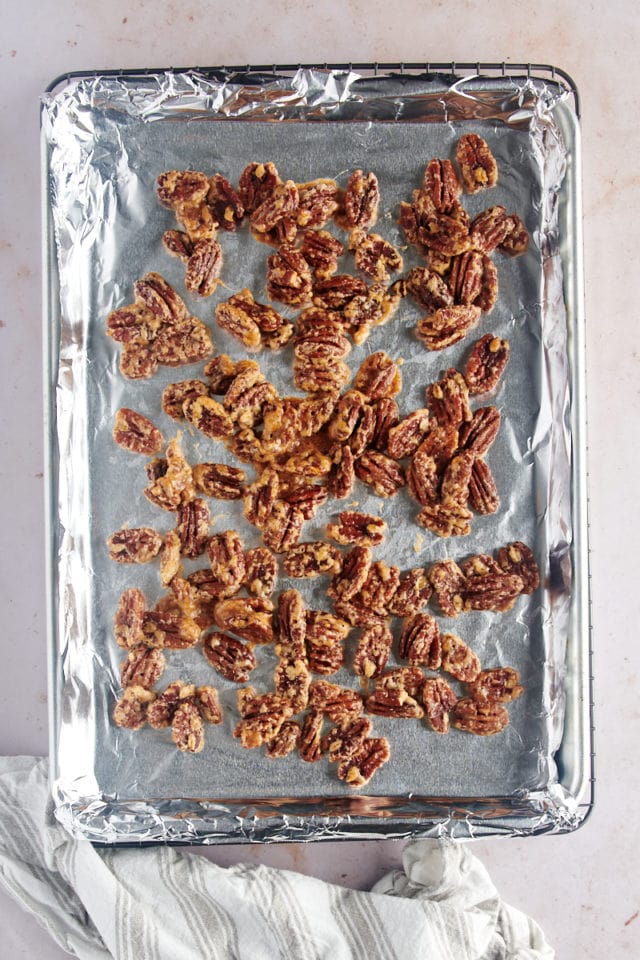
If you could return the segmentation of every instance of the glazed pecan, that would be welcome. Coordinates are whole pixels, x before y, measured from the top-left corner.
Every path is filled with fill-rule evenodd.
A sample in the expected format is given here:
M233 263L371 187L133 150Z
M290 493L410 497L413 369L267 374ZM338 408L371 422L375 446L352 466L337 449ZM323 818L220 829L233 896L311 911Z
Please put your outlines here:
M434 312L442 308L453 306L453 296L447 283L437 272L426 267L415 267L409 273L407 280L407 290L417 304L430 313Z
M340 763L338 767L338 777L354 789L358 789L366 785L372 777L390 758L390 751L388 742L386 738L369 738L364 739L361 749L347 760Z
M460 448L471 452L477 457L483 457L491 446L499 430L501 419L501 414L495 407L490 406L476 409L470 420L463 424L459 432L459 440Z
M156 189L159 202L165 207L174 208L177 203L202 201L206 198L209 188L209 182L206 175L198 171L184 170L186 171L170 170L160 174L157 179Z
M239 592L243 582L233 582L227 585L222 584L217 578L216 574L209 568L203 568L194 571L188 575L187 582L193 591L196 600L199 604L208 606L220 599L232 596ZM212 612L205 626L213 624L213 617ZM176 582L175 579L171 584L172 591Z
M458 680L467 683L476 679L480 672L480 661L477 655L469 648L467 644L456 635L449 633L441 634L441 643L442 653L441 668Z
M297 213L299 202L298 188L293 181L288 181L276 184L265 199L252 211L250 218L252 231L262 234L270 232L285 218L297 219Z
M274 688L276 693L281 695L291 706L293 713L299 713L307 707L310 682L310 675L305 659L299 658L281 658L274 672Z
M380 197L380 193L377 178L374 173L370 172L365 175L362 170L358 169L351 174L344 195L344 216L347 227L367 229L376 222Z
M225 500L234 500L243 498L246 476L243 470L221 463L202 463L195 465L192 469L194 483L197 489L210 497Z
M152 342L160 325L158 318L140 301L114 310L106 317L106 334L116 341L137 348L152 348Z
M469 248L469 217L456 199L446 213L437 210L427 192L418 190L413 193L413 221L407 220L407 238L420 249L435 250L439 255L456 256Z
M371 404L375 421L373 434L370 445L376 450L389 453L387 448L389 436L391 429L398 425L400 419L398 406L395 400L389 397L382 397Z
M368 680L380 676L390 656L393 636L387 624L379 623L364 629L359 640L353 659L353 670L356 675Z
M182 551L182 542L179 534L176 530L172 530L165 535L163 545L160 554L160 575L161 581L164 586L168 586L176 576L181 576L182 572L182 565L181 561Z
M431 351L439 351L460 341L465 337L470 329L476 325L480 316L480 308L475 306L466 307L461 305L440 308L434 313L419 320L415 328L415 333L418 339Z
M297 507L279 500L275 502L272 509L262 527L263 540L265 545L276 553L285 553L298 542L304 522L304 513Z
M151 378L158 369L158 361L154 353L153 344L148 344L144 342L135 341L123 344L119 367L124 377L133 380Z
M472 699L478 702L509 703L519 698L524 691L524 687L520 685L518 671L512 668L504 667L481 671L473 681L467 685L467 692Z
M484 460L475 457L469 482L469 504L474 511L481 515L489 515L498 511L500 500L494 478L488 465Z
M166 660L162 650L141 644L130 649L126 660L122 661L120 665L121 684L124 689L133 686L151 690L166 668Z
M463 593L464 609L503 612L510 610L514 605L523 588L523 579L516 574L506 573L489 573L467 578Z
M342 312L356 296L367 296L367 284L360 278L346 274L340 274L325 280L320 281L315 284L313 302L316 306L331 311Z
M184 419L183 405L185 401L208 395L208 389L207 384L200 380L195 379L173 383L164 388L162 395L162 407L165 413L173 419L180 421Z
M216 308L215 315L218 326L229 333L243 344L248 350L257 350L261 344L261 330L252 313L251 308L255 302L251 293L247 288L238 293L232 296L225 302L219 303Z
M411 456L415 453L428 432L429 428L429 411L425 409L417 409L410 414L389 430L386 448L388 455L394 459L399 460Z
M485 254L493 252L505 239L512 225L504 207L500 205L496 205L485 210L474 219L471 225L471 243L475 249Z
M314 307L303 311L298 318L298 333L295 339L294 355L297 361L311 361L340 360L347 356L351 349L351 345L348 338L345 334L342 326L335 318L335 314L327 312L321 308Z
M149 419L129 408L120 408L116 414L112 434L115 441L118 445L131 452L142 453L149 455L159 453L163 445L163 438L161 432Z
M213 576L220 586L219 596L224 596L227 591L236 592L245 579L245 555L242 542L238 533L233 530L227 530L210 538L207 545L207 552Z
M513 257L518 256L526 252L529 246L530 238L527 230L523 222L519 216L514 213L508 217L509 225L509 229L505 237L498 247L499 250Z
M350 438L354 431L367 402L367 398L359 390L351 389L343 394L337 402L327 428L329 436L335 441L344 442Z
M321 611L310 610L306 615L306 642L309 660L309 666L312 671L323 675L329 675L335 673L343 665L344 657L344 649L343 642L352 628L347 622L332 614Z
M427 722L434 731L441 734L447 733L449 728L449 714L454 708L457 702L457 696L449 685L443 678L426 678L422 690L422 701Z
M338 447L334 454L334 464L328 480L329 489L333 497L337 499L344 499L349 496L353 488L355 481L355 458L351 449L348 445Z
M131 648L137 645L143 640L142 627L143 617L146 607L146 599L142 591L137 588L128 588L120 597L114 618L114 636L119 647L126 648Z
M236 374L238 365L226 354L220 354L209 361L204 368L204 374L208 378L209 388L209 392L213 395L221 395L226 393Z
M283 465L285 473L295 476L312 478L325 476L330 473L332 466L331 458L323 453L314 444L309 444L302 447L285 461Z
M149 706L155 701L156 694L142 687L132 686L125 689L123 695L114 706L113 717L114 722L118 727L134 730L140 730L147 721L147 714Z
M186 419L206 436L212 439L224 440L232 435L234 431L234 424L230 415L218 401L208 396L199 396L185 401L183 408Z
M353 433L348 442L355 459L359 458L372 443L376 426L376 419L375 412L371 406L366 405L363 410L362 415Z
M456 147L456 158L460 171L465 192L469 194L474 194L481 190L494 186L497 182L498 174L496 161L486 141L476 133L468 133L460 137Z
M162 693L150 705L147 711L147 722L155 729L162 729L167 727L171 724L171 720L181 700L191 700L195 694L195 687L178 681L174 681L168 685Z
M456 174L454 166L450 160L432 159L426 167L423 180L423 188L429 195L434 206L438 211L446 212L454 208L461 191L461 187Z
M433 670L439 669L441 664L441 651L440 632L436 619L425 613L417 613L405 618L400 637L398 651L399 658L407 660L412 665L421 665Z
M453 617L458 615L463 610L463 594L466 584L466 578L461 569L451 558L433 564L429 571L428 576L435 593L440 609L445 616Z
M142 303L162 324L172 326L188 318L187 307L175 290L160 274L153 272L145 274L144 278L134 281L134 293L136 301Z
M209 331L203 322L195 317L188 317L178 322L162 325L154 342L154 355L158 363L170 366L177 366L186 365L202 361L211 354L213 347Z
M108 552L111 559L119 563L146 563L154 559L158 554L162 546L162 536L156 531L148 526L138 528L125 528L115 532L107 539Z
M239 196L228 180L217 172L209 181L209 188L206 200L214 220L221 228L229 232L235 232L244 217L244 208Z
M378 351L368 356L362 363L355 377L354 387L370 400L375 400L385 397L393 397L400 392L402 385L402 379L398 365L388 357L384 351Z
M464 507L469 499L469 488L475 456L473 452L466 450L454 456L444 471L441 484L441 496L442 504L448 508L453 507Z
M379 451L368 450L356 461L354 469L357 477L362 481L372 487L377 494L382 497L394 496L405 483L404 473L400 465L394 460Z
M312 763L316 762L322 758L322 727L324 718L323 713L318 710L310 710L304 717L302 724L298 747L299 756L303 761Z
M328 491L325 487L315 484L300 484L302 485L286 491L281 494L281 499L287 503L298 508L302 513L306 520L311 519L314 517L319 507L325 503L329 495Z
M540 584L539 570L532 551L528 546L520 541L516 541L498 550L498 562L502 570L510 574L516 574L523 581L522 593L531 594L537 590Z
M172 732L172 740L181 751L195 753L201 752L204 746L204 728L202 715L200 709L194 701L189 699L180 701L175 711L171 722Z
M245 572L244 583L248 591L254 595L265 599L269 597L273 592L277 575L277 562L275 557L266 547L256 547L245 552Z
M301 305L311 300L312 292L312 275L309 265L301 253L289 244L283 244L277 253L272 254L267 260L267 291L270 298L289 305Z
M359 594L348 600L341 597L334 601L334 608L336 613L342 618L348 621L352 626L365 627L379 624L385 621L385 615L375 612L369 608L367 604L362 601Z
M255 698L254 702L260 701L260 709L248 716L242 718L235 727L234 736L240 740L243 747L249 749L254 748L267 744L278 736L284 722L292 716L292 708L283 698L273 694Z
M149 646L165 647L169 649L186 649L194 646L199 640L201 631L197 622L191 617L175 610L155 610L144 612L142 629L145 643Z
M276 470L266 469L257 480L247 488L244 498L244 517L253 525L262 528L270 515L278 499L280 482Z
M209 297L221 282L219 278L222 266L222 250L217 240L211 238L198 240L193 246L191 254L188 259L185 280L185 286L190 292L203 297Z
M498 293L498 279L496 267L487 255L476 251L467 251L454 258L448 280L449 286L455 303L467 306L476 305L484 312L489 313L495 305Z
M325 230L309 230L304 236L300 250L305 259L313 269L318 280L326 280L336 273L339 258L344 252L344 247L341 241Z
M477 702L470 698L462 698L454 705L452 713L452 722L454 727L463 731L483 736L497 734L505 728L510 720L507 710L499 704L486 701L482 702Z
M475 395L487 394L495 389L506 366L509 358L509 341L500 339L492 334L486 334L475 343L464 369L464 375L470 394Z
M322 751L328 755L329 762L340 762L349 760L360 751L365 740L372 731L372 723L367 717L361 717L343 725L334 726L322 740Z
M298 185L298 194L299 198L296 221L300 228L305 229L320 227L327 223L338 207L338 187L334 180L323 178Z
M333 357L315 360L303 357L294 359L294 383L299 389L312 394L321 393L337 392L349 381L351 374L349 368L343 361Z
M277 734L268 742L266 750L266 756L272 759L285 757L296 749L300 739L301 729L300 725L297 721L287 720L282 723Z
M401 579L399 585L388 607L390 614L404 617L420 610L428 601L432 592L425 570L421 567L411 569Z
M425 713L416 700L402 685L392 686L377 686L374 691L366 700L365 707L367 712L376 715L391 718L411 718L420 719Z
M213 724L218 724L222 722L222 711L219 703L217 691L213 686L202 686L196 688L195 697L195 702L204 720Z
M399 586L400 579L398 566L389 566L385 561L380 560L372 564L365 582L358 595L358 600L377 616L385 617L389 615L389 610Z
M256 597L242 598L235 597L231 599L223 599L216 603L214 610L214 620L220 630L228 631L252 643L261 644L271 643L274 639L273 624L273 604L268 600Z
M439 480L437 463L434 457L421 447L415 453L406 471L407 483L412 497L423 506L434 504L438 499Z
M354 258L357 269L374 279L380 281L389 281L391 273L395 273L403 270L403 261L402 257L394 246L379 235L371 233L358 240Z
M327 594L334 599L350 600L359 593L367 579L370 571L372 560L371 549L366 546L355 546L343 555L342 570L333 577Z
M209 206L206 201L194 202L190 201L176 203L174 209L176 218L193 243L206 239L212 239L216 236L218 225Z
M503 572L498 562L494 558L487 554L477 554L469 557L460 563L460 568L465 577L485 576L489 574L495 574L500 576Z
M183 456L179 435L169 443L166 452L166 460L160 462L160 468L150 479L150 484L142 491L149 501L162 509L169 511L175 511L183 503L193 498L195 492L193 483L191 468Z
M341 569L342 555L338 549L323 541L311 541L298 544L290 549L285 556L283 564L287 576L295 578L313 578L328 573L332 574L337 572Z
M354 720L363 713L363 704L362 697L355 691L324 680L316 680L311 683L309 691L309 707L327 716L335 724L342 724Z
M308 437L318 433L331 418L337 403L337 395L330 393L325 395L319 394L302 400L297 409L297 419L300 435L304 437Z
M392 669L383 674L376 682L375 688L389 692L403 690L413 697L417 697L420 693L425 679L422 670L416 666L411 666L407 667L401 667Z
M243 683L247 681L251 672L256 667L256 659L251 649L239 639L217 632L206 635L203 644L203 652L207 660L213 668L228 680L238 683Z
M449 368L441 380L431 384L427 387L426 396L430 408L437 422L442 426L452 426L457 427L465 422L470 421L472 416L469 404L469 391L464 377L454 368Z
M182 556L193 558L197 557L203 553L207 544L210 521L210 512L207 502L200 498L196 498L179 506L177 513L176 531L180 539Z
M419 525L439 536L445 538L452 536L467 536L470 532L470 523L472 516L471 512L464 506L451 499L446 502L434 503L425 505L417 516L416 521Z
M276 166L271 162L263 163L252 162L245 168L240 176L238 192L241 202L246 212L250 214L271 195L275 188L281 181Z
M367 514L351 511L344 511L339 514L337 523L328 524L326 528L326 534L329 538L342 545L355 544L363 547L370 546L377 546L383 542L387 528L386 522L382 518Z
M278 627L278 638L276 646L276 652L280 657L291 658L305 658L305 640L307 628L307 619L304 603L301 595L297 589L289 589L281 593L278 599L277 617Z

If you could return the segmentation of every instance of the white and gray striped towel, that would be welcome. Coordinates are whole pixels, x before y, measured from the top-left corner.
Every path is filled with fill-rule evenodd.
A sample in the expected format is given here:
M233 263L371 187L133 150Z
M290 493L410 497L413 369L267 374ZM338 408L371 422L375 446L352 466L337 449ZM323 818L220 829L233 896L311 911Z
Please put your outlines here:
M95 849L85 839L73 838L48 815L47 762L26 757L0 758L0 884L34 915L62 948L84 960L224 960L239 958L250 960L418 960L551 960L555 955L536 923L502 902L485 869L465 844L434 840L416 841L405 848L402 869L385 876L370 893L350 890L287 871L258 866L219 867L205 859L174 848L132 849Z

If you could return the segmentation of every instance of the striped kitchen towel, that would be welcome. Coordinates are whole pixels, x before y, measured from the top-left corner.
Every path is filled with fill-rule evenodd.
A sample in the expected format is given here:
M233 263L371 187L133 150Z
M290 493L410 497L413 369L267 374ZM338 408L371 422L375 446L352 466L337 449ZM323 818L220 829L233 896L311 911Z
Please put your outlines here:
M426 839L406 845L402 868L383 878L371 892L354 891L288 871L253 865L222 867L176 848L128 849L93 848L85 839L72 837L50 816L46 761L28 757L0 758L0 885L40 921L60 947L83 960L281 960L523 960L551 960L555 955L538 926L524 914L504 904L485 870L466 844Z

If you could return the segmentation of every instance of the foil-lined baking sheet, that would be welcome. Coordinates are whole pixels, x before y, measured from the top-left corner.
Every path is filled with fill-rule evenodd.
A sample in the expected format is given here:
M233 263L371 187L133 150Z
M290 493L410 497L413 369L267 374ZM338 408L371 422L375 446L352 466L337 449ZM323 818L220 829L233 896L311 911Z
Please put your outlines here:
M581 324L577 123L566 87L528 77L462 81L444 77L362 76L352 72L301 69L292 77L209 77L195 73L80 77L43 98L47 286L46 335L49 409L51 580L52 777L56 814L65 825L97 842L287 840L447 834L462 837L574 829L583 819L588 762L588 637L579 400ZM176 223L155 198L155 178L167 168L220 172L234 184L248 162L272 160L283 178L301 182L328 176L344 186L353 169L374 170L381 186L378 232L403 249L405 271L421 262L397 226L399 204L419 185L428 159L452 156L460 134L473 131L486 138L499 164L498 186L462 201L471 216L498 202L521 216L532 236L529 251L520 258L496 257L500 287L497 305L464 342L430 354L411 332L421 313L410 299L347 358L352 370L377 349L402 360L401 415L424 405L424 388L451 366L461 368L473 341L487 332L509 339L512 356L493 402L502 412L502 427L487 457L502 499L496 516L474 516L469 537L440 539L415 525L416 505L405 491L385 501L358 482L349 501L330 501L304 529L303 540L322 538L325 523L352 503L387 520L388 536L374 556L405 569L494 550L515 539L531 545L541 569L541 589L504 614L470 613L449 621L432 608L442 628L458 634L476 650L484 668L506 665L518 668L526 693L509 707L510 725L497 737L476 737L454 730L440 737L420 722L374 718L374 735L389 737L392 757L363 792L355 792L338 780L328 761L306 764L295 756L276 762L234 740L237 687L215 674L198 649L167 652L169 665L158 686L176 679L219 688L224 724L207 728L204 752L187 756L174 748L168 731L118 729L110 718L119 692L119 650L112 635L113 616L122 590L137 585L153 604L163 595L156 564L129 566L110 562L104 540L123 525L172 529L175 516L156 509L143 497L145 458L119 449L111 437L115 411L127 405L150 417L169 441L179 426L160 410L165 384L201 375L202 367L162 368L150 381L125 381L118 370L119 346L104 333L107 313L132 300L132 282L149 271L161 272L211 330L216 351L241 360L245 349L215 325L214 305L245 286L266 303L266 259L272 249L253 240L247 228L222 236L224 285L207 300L186 293L183 265L162 249L161 234ZM210 501L213 533L236 528L247 547L259 545L259 533L242 518L242 503ZM294 394L291 348L257 355L262 370L283 395ZM223 447L182 426L182 441L189 462L234 460ZM329 609L326 580L281 580L277 588L298 587L310 608ZM249 681L259 690L269 689L276 660L271 648L257 648L259 666ZM331 681L358 686L346 667ZM352 259L345 257L339 271L354 272ZM204 563L186 562L187 573Z

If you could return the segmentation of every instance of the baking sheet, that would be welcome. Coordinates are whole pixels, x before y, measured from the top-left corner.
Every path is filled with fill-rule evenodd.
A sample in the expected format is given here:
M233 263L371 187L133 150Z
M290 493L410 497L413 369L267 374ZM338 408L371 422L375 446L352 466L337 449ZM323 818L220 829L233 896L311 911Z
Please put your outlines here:
M408 77L362 80L355 75L303 69L294 77L253 84L212 81L197 74L79 78L44 100L43 115L46 165L49 283L54 323L50 329L52 578L53 778L57 816L95 841L293 839L375 834L408 835L444 829L456 836L571 828L582 820L577 787L585 785L584 716L575 717L570 750L566 719L585 690L585 632L580 542L576 541L575 406L570 395L579 344L566 338L579 320L579 300L568 291L565 276L580 258L567 210L577 205L575 131L567 120L567 92L532 79L454 84ZM200 374L202 365L162 369L149 381L125 382L118 371L119 347L104 335L108 311L132 300L132 282L149 270L161 272L212 330L215 350L239 359L247 354L212 321L215 304L246 285L265 303L265 263L271 249L253 240L246 229L222 237L225 287L205 301L185 294L183 265L162 251L161 236L174 217L156 203L156 175L171 167L220 172L234 183L250 160L273 160L284 179L335 178L342 187L353 168L373 169L380 179L382 198L377 232L404 246L397 222L398 207L420 183L425 164L434 156L451 156L458 136L470 129L486 137L499 164L499 184L492 192L462 199L471 216L495 202L521 214L533 240L526 256L496 259L501 289L495 309L464 342L440 353L427 353L411 333L421 311L409 300L348 357L352 370L375 349L404 357L401 414L424 404L424 388L451 366L461 367L474 339L487 331L510 340L512 350L506 376L494 400L504 415L501 430L488 456L503 501L497 516L474 517L471 536L443 541L414 525L416 506L404 491L389 501L370 496L361 483L353 493L359 509L385 517L390 534L374 555L402 568L493 550L516 538L530 544L540 564L543 588L505 615L472 613L438 623L472 644L484 667L510 665L519 669L526 694L509 708L510 726L498 737L478 738L455 731L441 738L419 723L375 718L374 735L389 736L392 758L360 797L338 780L327 762L269 761L258 751L243 751L234 739L236 687L215 675L198 649L170 652L160 687L175 678L218 687L226 720L208 731L204 754L188 757L174 749L167 731L132 732L116 728L109 719L119 692L118 665L123 655L112 637L113 612L125 587L140 586L153 603L162 593L155 564L131 568L110 562L104 538L126 524L170 530L175 518L153 508L142 495L145 459L117 449L110 435L114 412L129 405L154 420L169 440L178 426L159 410L165 384ZM246 547L259 544L258 534L241 517L241 505L212 501L213 531L239 529ZM293 394L290 347L282 354L258 354L261 369L283 394ZM224 448L182 428L187 459L232 461ZM278 583L300 587L309 607L328 609L324 579ZM350 503L332 501L304 528L303 539L321 537L325 522ZM251 684L267 690L276 660L263 648ZM421 260L407 247L404 272ZM356 686L347 669L330 680Z

